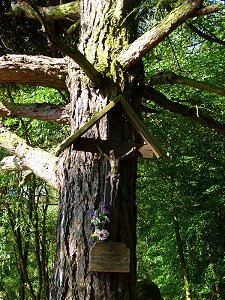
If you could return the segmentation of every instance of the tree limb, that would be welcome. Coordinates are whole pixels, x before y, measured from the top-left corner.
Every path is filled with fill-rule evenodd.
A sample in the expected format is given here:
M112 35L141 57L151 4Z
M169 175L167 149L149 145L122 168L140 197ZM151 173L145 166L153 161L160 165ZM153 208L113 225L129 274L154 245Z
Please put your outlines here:
M23 163L15 156L6 156L0 161L1 169L5 171L20 171L27 170L27 167L23 165Z
M219 87L203 82L195 80L175 74L174 72L168 71L166 72L161 72L152 76L146 81L146 85L166 84L180 84L207 91L210 92L215 93L221 96L225 96L225 90L223 87Z
M65 82L67 73L67 63L66 59L60 58L52 58L44 56L38 56L16 55L7 55L0 57L0 83L9 83L26 84L30 84L61 89L67 89Z
M221 7L219 4L213 4L206 7L203 7L197 10L197 12L195 14L196 18L197 17L210 14L218 11L222 8Z
M214 36L206 34L205 33L201 31L192 24L189 22L188 21L187 25L191 30L204 39L209 41L218 43L222 45L225 45L225 41L221 40ZM221 8L219 4L214 4L209 6L201 8L195 13L195 16L200 16L210 14L219 11ZM168 12L171 12L172 8L169 3L167 3L165 4Z
M80 1L74 1L68 3L55 6L41 7L39 6L37 7L43 16L47 21L56 20L69 19L74 20L78 20L80 17ZM12 11L6 13L7 16L11 15L16 16L24 17L28 18L37 19L37 15L36 14L33 10L30 5L26 4L28 3L24 1L20 2L16 3L18 4L12 6Z
M206 40L220 44L224 46L225 45L225 41L222 40L214 36L209 35L203 32L196 27L192 24L187 24L187 25L191 30L192 31L196 33L197 35Z
M225 125L219 122L213 118L204 114L200 110L196 109L199 107L188 107L182 104L176 102L176 103L170 100L163 94L152 87L150 86L146 86L143 90L143 97L152 101L167 110L182 116L186 117L203 125L204 126L211 128L221 133L225 136Z
M42 29L46 36L49 42L53 44L57 49L74 60L80 67L88 77L90 80L96 83L100 83L102 79L101 73L96 70L95 68L88 60L79 50L76 45L72 48L71 48L63 42L58 38L52 34L51 30L49 30L49 26L44 17L41 13L37 7L33 2L33 0L26 0L30 5L33 10L36 14L42 26Z
M185 22L188 19L195 16L200 8L201 8L203 0L185 0L180 3L157 25L145 33L137 39L131 44L126 47L119 55L117 59L122 67L127 68L139 61L146 54L155 47L162 41L174 30L181 24Z
M41 120L46 121L55 122L65 124L69 124L70 122L70 104L64 105L55 105L46 103L28 104L20 104L4 103L4 104L0 102L0 116L4 116L8 118L13 118L17 117L22 118L28 118Z
M201 16L206 15L217 12L218 11L222 9L221 5L217 4L213 4L211 5L210 5L206 7L202 7L198 9L195 13L195 17L197 17ZM173 9L169 2L166 1L164 4L168 12L169 12Z
M28 169L32 171L36 175L44 180L48 183L58 189L58 184L56 178L56 174L55 170L58 159L53 155L39 148L34 148L30 146L21 138L16 135L17 134L12 133L4 127L0 127L0 146L11 153L15 155L18 160L23 166L24 169Z

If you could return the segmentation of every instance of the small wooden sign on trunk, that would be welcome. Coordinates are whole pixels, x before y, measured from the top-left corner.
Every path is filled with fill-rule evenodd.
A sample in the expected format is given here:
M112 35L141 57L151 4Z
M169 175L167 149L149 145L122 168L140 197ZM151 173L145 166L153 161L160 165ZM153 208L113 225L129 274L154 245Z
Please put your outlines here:
M118 242L107 241L104 241L100 242L96 242L94 246L91 248L89 258L90 256L89 265L89 269L90 271L101 272L114 272L129 273L130 271L130 251L126 246L124 243Z

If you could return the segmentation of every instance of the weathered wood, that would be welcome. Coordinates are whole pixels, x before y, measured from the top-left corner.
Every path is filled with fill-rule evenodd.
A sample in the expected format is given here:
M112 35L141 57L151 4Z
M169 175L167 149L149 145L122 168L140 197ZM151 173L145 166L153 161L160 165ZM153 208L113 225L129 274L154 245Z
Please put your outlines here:
M4 127L0 127L0 146L16 156L17 159L20 160L20 164L23 165L23 169L27 169L32 171L36 175L41 178L54 187L58 189L59 185L59 182L56 177L56 165L58 161L58 158L44 150L39 148L34 148L27 144L25 140L21 138Z
M143 144L139 149L138 147L138 151L141 155L141 157L146 159L158 157L156 156L155 155L152 148L149 144ZM139 154L138 156L140 156Z
M112 272L129 273L130 271L130 251L126 246L124 243L114 242L109 241L105 241L103 242L96 242L96 244L91 248L90 252L89 271L102 272Z
M61 104L57 105L46 103L26 104L4 103L0 102L0 116L4 116L8 118L28 118L41 120L46 121L55 122L65 124L69 124L70 122L70 115L71 111L70 104Z
M75 1L67 3L53 6L41 7L39 5L38 9L43 16L47 21L58 20L64 20L67 18L73 20L81 19L80 18L80 1ZM10 15L23 17L28 18L37 19L37 16L35 12L34 12L29 4L23 1L22 1L12 5L12 9L11 11L6 13L6 15Z
M120 99L111 101L106 107L96 114L83 126L73 134L67 138L60 144L59 144L55 150L55 155L59 156L61 152L74 143L74 149L87 152L100 153L96 146L97 140L89 139L79 139L85 133L104 116L120 101L121 105L129 120L134 127L147 144L148 145L132 144L121 142L120 143L113 141L106 141L98 140L98 146L101 148L102 146L108 149L102 149L104 152L108 152L113 149L119 155L123 155L129 151L133 147L137 147L138 152L140 153L142 157L147 158L158 157L162 156L167 157L163 151L157 143L152 135L148 131L145 126L130 106L125 100ZM80 140L78 143L78 139Z
M68 147L74 142L81 136L85 133L95 124L112 109L116 104L119 100L113 100L115 101L110 101L110 103L103 109L99 112L94 115L86 124L79 129L73 134L67 138L60 144L57 147L55 151L55 155L58 156L59 156L62 151Z
M152 147L154 153L157 158L160 157L166 157L166 155L159 145L157 143L155 139L146 128L146 127L137 115L130 106L125 100L121 99L120 103L121 103L123 109L129 119L131 123L147 144L151 147Z
M134 151L134 155L139 157L146 158L154 158L155 156L153 152L153 148L149 145L145 144L141 144L124 142L119 142L112 140L103 140L99 139L87 138L79 137L73 145L73 147L75 150L87 152L98 153L100 154L100 152L96 145L97 145L101 148L104 153L109 153L109 151L113 149L117 155L121 156L128 152L129 151L134 147L136 147L136 150Z
M67 89L65 81L67 74L67 60L63 58L52 58L44 56L38 56L16 55L5 55L0 57L0 83L30 84L35 85L60 89Z

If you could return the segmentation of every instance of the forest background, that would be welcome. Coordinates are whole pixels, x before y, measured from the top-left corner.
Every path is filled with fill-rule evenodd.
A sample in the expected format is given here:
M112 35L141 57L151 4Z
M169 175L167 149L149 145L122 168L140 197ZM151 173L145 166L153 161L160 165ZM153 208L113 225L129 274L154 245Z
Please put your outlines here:
M224 91L224 63L225 27L223 9L211 15L203 16L180 27L148 54L144 60L145 76L149 78L160 72L169 75L168 71L216 86L220 89L223 96L207 91L201 91L181 84L155 85L168 98L195 111L194 120L202 113L219 123L220 130L214 130L192 120L179 107L171 112L171 107L163 107L152 101L145 103L143 118L146 125L152 132L162 147L171 156L170 160L156 159L146 160L138 159L137 207L138 211L138 240L137 244L138 266L138 278L154 282L159 286L163 299L187 299L187 288L191 294L192 299L225 299L225 266L224 262L225 242L225 200L224 187L225 173L224 146L225 122ZM48 294L55 251L55 231L58 203L57 192L32 174L28 175L24 182L24 172L9 172L1 171L0 176L0 299L30 299L27 281L41 300ZM49 56L57 54L54 49L49 48L35 20L27 20L22 17L5 15L10 9L11 3L7 1L0 1L0 55L21 53L35 55L45 52ZM68 135L69 128L65 125L23 118L8 118L2 115L0 123L26 140L30 145L49 150ZM1 84L1 103L22 104L37 103L66 104L67 94L59 90L41 87ZM150 24L156 23L164 17L165 1L143 1L134 13L139 20L140 35ZM63 31L59 33L66 43L73 44L74 40L70 34ZM2 159L9 154L1 149L0 155ZM59 21L66 27L70 21ZM207 1L211 3L222 3L222 1ZM39 6L47 1L38 1Z

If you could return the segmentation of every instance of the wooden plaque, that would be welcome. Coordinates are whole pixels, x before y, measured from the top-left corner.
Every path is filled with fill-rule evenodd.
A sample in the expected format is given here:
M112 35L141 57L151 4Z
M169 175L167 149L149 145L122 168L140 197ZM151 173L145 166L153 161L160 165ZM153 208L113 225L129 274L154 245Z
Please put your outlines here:
M114 272L129 273L130 271L130 251L126 246L124 243L108 241L104 241L100 242L96 242L94 246L91 248L89 258L89 271L102 272Z

